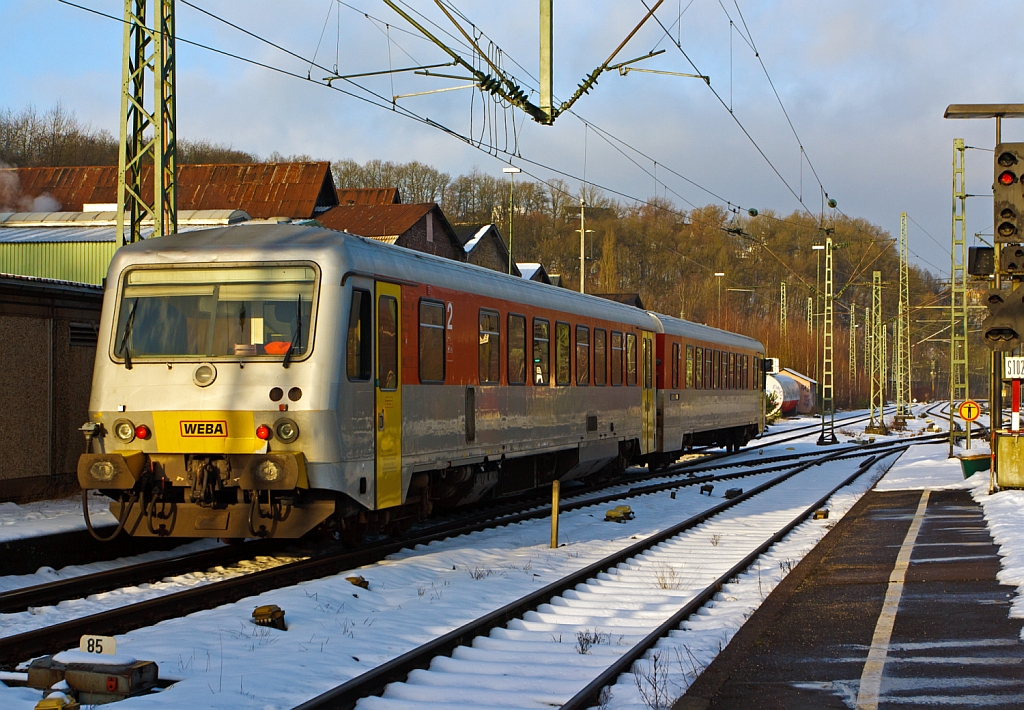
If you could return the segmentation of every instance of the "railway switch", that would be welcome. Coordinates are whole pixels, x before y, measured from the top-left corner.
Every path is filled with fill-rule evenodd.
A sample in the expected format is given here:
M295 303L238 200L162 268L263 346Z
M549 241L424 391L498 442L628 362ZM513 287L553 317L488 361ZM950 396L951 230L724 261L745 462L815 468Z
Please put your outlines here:
M631 506L621 505L611 509L606 512L605 521L624 523L635 518L634 514L630 507Z
M278 605L266 605L255 608L252 614L253 622L258 625L271 627L281 630L287 630L285 618L285 612Z

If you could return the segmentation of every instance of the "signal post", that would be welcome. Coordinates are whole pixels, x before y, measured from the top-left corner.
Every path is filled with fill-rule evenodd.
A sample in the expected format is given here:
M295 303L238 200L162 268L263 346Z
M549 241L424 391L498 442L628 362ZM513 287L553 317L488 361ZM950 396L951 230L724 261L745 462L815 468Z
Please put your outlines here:
M1020 382L1024 375L1024 357L1003 357L1018 352L1024 338L1024 289L1019 289L1024 277L1024 143L1003 143L1001 133L1002 118L1024 118L1024 104L955 104L948 107L943 117L953 119L995 119L995 138L993 188L994 247L972 247L968 270L971 276L992 282L984 298L988 313L982 324L983 340L992 353L990 397L990 425L993 466L991 491L997 488L1024 488L1024 443L1021 439L1020 422ZM1006 379L1011 382L1011 428L1003 429L1003 389Z

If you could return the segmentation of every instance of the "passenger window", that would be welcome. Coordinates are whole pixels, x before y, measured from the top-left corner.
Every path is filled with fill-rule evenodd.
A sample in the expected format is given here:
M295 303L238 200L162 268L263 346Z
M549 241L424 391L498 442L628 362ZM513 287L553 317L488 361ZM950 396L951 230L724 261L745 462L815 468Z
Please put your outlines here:
M419 378L421 383L443 383L445 379L445 348L444 307L442 303L425 301L421 300L419 310Z
M576 326L576 385L585 386L590 384L590 341L589 343L590 333L589 328L582 326Z
M607 333L605 329L594 329L594 384L598 386L602 386L606 385L607 379Z
M696 385L696 389L704 389L704 382L703 378L704 368L704 364L703 360L704 356L704 349L701 347L697 347L695 356L696 360L696 373L695 371Z
M690 345L686 345L686 355L685 388L691 388L694 386L694 346Z
M653 363L652 342L650 338L642 338L643 346L644 387L648 389L652 387L653 377Z
M627 386L635 386L637 383L637 339L635 334L626 333L626 359L627 381Z
M514 315L509 315L508 330L508 384L525 384L526 378L526 320L524 316Z
M348 379L354 381L367 381L371 378L372 356L372 323L371 314L372 300L368 291L353 289L352 295L347 337L346 358L346 367Z
M550 376L550 323L546 320L534 319L533 324L533 384L538 385L548 385Z
M678 343L672 343L672 359L671 382L672 389L679 389L679 365L680 347Z
M621 386L623 381L623 338L622 333L613 331L611 335L611 382L612 386Z
M729 389L736 389L738 380L736 365L736 353L729 353Z
M480 384L498 384L500 380L500 348L499 313L481 310L479 316L479 341L478 358L479 380Z
M398 307L396 298L381 295L378 302L378 389L394 392L398 386Z
M721 369L720 365L721 361L721 352L716 349L713 353L713 389L720 389L721 385Z
M556 351L555 355L556 363L556 385L569 385L571 382L570 327L568 323L560 322L556 322L556 332L555 336L556 340Z

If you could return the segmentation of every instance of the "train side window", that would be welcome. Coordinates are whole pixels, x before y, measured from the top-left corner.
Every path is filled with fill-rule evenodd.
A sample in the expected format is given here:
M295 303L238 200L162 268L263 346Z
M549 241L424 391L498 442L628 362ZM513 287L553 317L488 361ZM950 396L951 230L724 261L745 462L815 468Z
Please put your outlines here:
M550 376L550 325L547 320L539 319L533 319L533 371L532 380L535 385L548 385Z
M590 384L590 331L588 327L578 325L575 332L576 340L576 384L580 386L586 386Z
M695 362L696 369L695 374L695 385L697 389L704 389L703 373L704 371L703 360L704 355L702 347L696 347Z
M748 355L742 355L741 378L741 389L749 389L749 380L748 359Z
M637 338L635 334L631 333L626 333L626 384L634 387L637 383Z
M481 310L479 314L479 357L478 361L479 379L480 384L498 384L500 380L500 345L499 316L498 312Z
M607 330L595 328L594 333L594 383L597 387L606 385L607 379Z
M720 389L720 351L714 350L712 353L712 389Z
M623 337L621 332L612 331L611 338L611 386L621 386L623 382Z
M445 379L445 346L444 307L443 303L421 300L419 308L419 341L418 345L419 353L419 378L421 383L443 383Z
M713 376L714 372L713 365L713 359L714 353L713 349L705 348L705 389L713 389Z
M563 386L571 384L570 327L568 323L562 322L556 322L555 341L555 353L556 385Z
M395 298L388 296L380 296L378 303L377 319L378 323L378 372L378 388L383 391L393 391L398 388L398 304Z
M526 378L526 320L524 316L510 314L508 318L508 384L525 384Z
M685 388L693 388L694 384L694 345L686 345L686 359L685 382Z
M353 288L347 337L347 347L346 366L348 379L352 381L367 381L371 378L372 356L372 320L371 316L372 300L369 291Z
M680 347L678 343L672 343L672 362L671 379L672 389L679 389L679 365Z
M643 338L642 342L643 360L643 386L648 389L652 387L653 383L653 365L652 340L649 338Z
M727 380L726 385L727 389L735 389L735 358L734 353L727 353L727 358L726 365L727 363L726 376Z

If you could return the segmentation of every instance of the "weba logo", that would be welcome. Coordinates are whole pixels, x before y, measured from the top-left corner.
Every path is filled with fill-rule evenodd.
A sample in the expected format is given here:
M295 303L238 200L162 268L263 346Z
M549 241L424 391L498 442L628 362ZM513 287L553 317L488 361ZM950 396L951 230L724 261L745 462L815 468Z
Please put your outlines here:
M181 421L180 426L181 436L186 437L228 437L226 421Z

